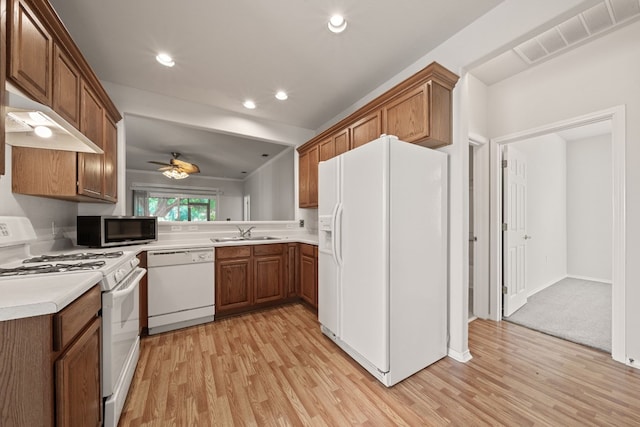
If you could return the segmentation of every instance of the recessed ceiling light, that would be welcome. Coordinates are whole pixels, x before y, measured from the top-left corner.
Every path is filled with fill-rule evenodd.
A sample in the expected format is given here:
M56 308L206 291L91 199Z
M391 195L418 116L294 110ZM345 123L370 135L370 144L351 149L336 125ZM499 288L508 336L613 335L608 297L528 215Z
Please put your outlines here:
M53 133L51 129L45 126L36 126L34 129L34 133L38 136L42 138L47 138L51 137Z
M173 67L175 64L175 62L171 56L165 53L160 53L156 56L156 60L161 64L168 67Z
M286 92L282 91L278 91L275 95L275 97L279 100L284 100L288 99L288 96Z
M254 109L256 108L256 104L251 100L246 100L245 102L244 100L243 106L248 109Z
M345 19L342 15L333 15L330 19L328 23L328 27L331 32L336 33L340 33L344 31L346 29L347 23Z

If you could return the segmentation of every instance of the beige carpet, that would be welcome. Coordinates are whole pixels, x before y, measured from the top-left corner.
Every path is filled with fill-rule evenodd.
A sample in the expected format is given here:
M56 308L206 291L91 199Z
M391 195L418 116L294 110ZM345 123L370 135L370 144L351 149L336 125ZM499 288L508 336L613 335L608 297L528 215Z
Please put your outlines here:
M566 278L530 297L525 305L505 320L571 341L599 349L611 353L611 284L570 278Z

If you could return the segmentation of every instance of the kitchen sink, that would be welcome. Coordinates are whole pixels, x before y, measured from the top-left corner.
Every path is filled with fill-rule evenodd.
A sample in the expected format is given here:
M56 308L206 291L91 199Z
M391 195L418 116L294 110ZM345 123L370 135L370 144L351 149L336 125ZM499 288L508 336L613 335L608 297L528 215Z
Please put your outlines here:
M245 237L235 236L233 237L210 238L212 242L225 242L248 241L257 241L274 240L278 240L278 237L267 236Z

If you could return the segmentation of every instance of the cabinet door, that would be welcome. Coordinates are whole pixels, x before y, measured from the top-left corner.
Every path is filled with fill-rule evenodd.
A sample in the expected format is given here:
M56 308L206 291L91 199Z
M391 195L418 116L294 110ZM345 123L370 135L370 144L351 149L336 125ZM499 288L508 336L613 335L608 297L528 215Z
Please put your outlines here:
M216 260L216 282L215 286L216 300L216 312L222 312L229 310L249 307L252 303L252 299L250 281L252 279L250 258L242 258L244 259L222 260Z
M401 95L383 106L383 132L389 135L396 135L400 140L408 142L415 142L423 139L429 137L430 133L429 112L429 84L424 84Z
M274 256L262 256L254 258L254 286L255 304L279 300L284 297L284 260L282 255Z
M351 148L353 149L379 138L382 132L381 129L381 119L380 121L381 113L379 110L359 120L350 127L351 139Z
M299 247L298 243L289 243L287 247L287 265L286 269L287 277L287 287L286 296L293 297L299 294Z
M109 119L105 117L104 128L104 182L104 198L109 201L116 202L117 200L117 185L118 181L117 168L117 126Z
M319 147L317 145L299 155L299 205L301 208L312 207L317 207L318 201L318 173Z
M11 37L11 54L9 68L9 76L14 82L35 99L48 106L52 106L53 44L52 37L28 6L24 0L12 0L12 26L10 31Z
M5 131L5 114L6 116L5 106L6 56L7 52L6 39L6 19L2 19L1 17L6 15L6 0L1 0L0 3L0 116L3 120L0 120L0 176L5 175L5 144L6 140Z
M102 404L100 379L101 329L100 325L101 319L97 316L90 325L55 363L56 377L56 408L57 426L100 426L102 422Z
M319 150L317 146L309 151L309 159L308 194L308 207L318 207L318 172L319 154Z
M319 143L319 161L324 161L330 159L335 156L335 145L334 141L332 137L331 137Z
M103 193L104 159L104 155L100 154L78 153L78 194L101 198ZM83 84L81 94L81 132L101 148L103 148L104 116L103 108L98 99L87 85Z
M71 124L78 129L80 128L81 79L79 70L66 54L56 45L54 48L54 70L53 74L54 78L53 89L53 109Z
M314 307L317 307L317 302L316 263L313 255L309 256L305 251L301 251L300 262L300 285L301 283L300 295L302 299Z
M335 156L342 154L346 152L350 149L349 128L347 128L333 135L333 138L335 150Z

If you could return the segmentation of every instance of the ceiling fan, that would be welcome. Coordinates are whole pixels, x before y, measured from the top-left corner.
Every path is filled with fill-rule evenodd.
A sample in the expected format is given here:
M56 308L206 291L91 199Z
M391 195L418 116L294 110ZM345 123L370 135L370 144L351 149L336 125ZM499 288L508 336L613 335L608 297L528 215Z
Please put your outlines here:
M163 171L163 175L173 179L182 179L187 177L191 174L201 172L198 166L194 164L177 159L182 155L177 152L171 152L173 157L168 163L155 161L147 161L153 164L161 165L164 167L158 168L159 171Z

